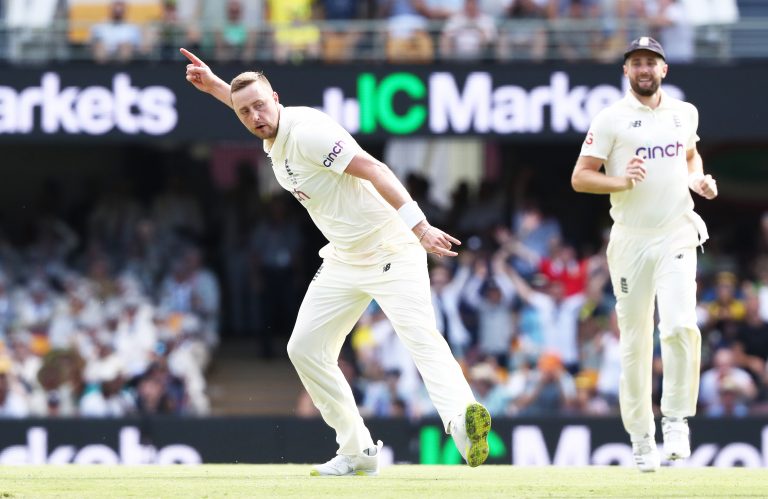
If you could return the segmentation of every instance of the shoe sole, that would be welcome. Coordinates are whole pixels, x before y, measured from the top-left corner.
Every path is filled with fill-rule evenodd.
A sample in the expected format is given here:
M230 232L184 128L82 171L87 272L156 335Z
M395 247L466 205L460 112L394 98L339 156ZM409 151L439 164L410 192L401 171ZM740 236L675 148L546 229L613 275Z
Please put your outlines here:
M479 466L485 462L489 453L489 447L487 438L491 428L491 416L485 407L478 403L468 405L465 415L465 427L467 436L470 441L469 447L466 454L467 462L470 467L475 467Z
M657 472L659 468L659 467L646 468L638 467L638 470L642 473L650 473Z
M314 469L310 471L310 476L317 477L323 477L328 478L348 476L378 476L379 473L374 471L365 471L359 470L349 473L341 475L322 474L318 471Z

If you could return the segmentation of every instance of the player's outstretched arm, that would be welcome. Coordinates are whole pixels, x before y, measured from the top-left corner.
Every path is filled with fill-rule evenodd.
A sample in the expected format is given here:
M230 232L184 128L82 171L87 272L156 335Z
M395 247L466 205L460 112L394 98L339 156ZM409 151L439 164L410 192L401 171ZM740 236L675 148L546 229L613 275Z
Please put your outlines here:
M191 52L184 48L180 48L180 52L190 61L186 68L186 79L196 88L213 96L226 105L231 108L230 85L213 73L209 67L204 62Z
M345 169L345 173L370 181L374 187L390 205L402 213L401 208L406 210L415 204L406 189L390 169L383 163L363 151L356 155ZM453 245L461 245L460 241L449 234L436 227L431 226L426 219L414 220L411 229L427 252L440 256L455 256L459 254L451 249Z

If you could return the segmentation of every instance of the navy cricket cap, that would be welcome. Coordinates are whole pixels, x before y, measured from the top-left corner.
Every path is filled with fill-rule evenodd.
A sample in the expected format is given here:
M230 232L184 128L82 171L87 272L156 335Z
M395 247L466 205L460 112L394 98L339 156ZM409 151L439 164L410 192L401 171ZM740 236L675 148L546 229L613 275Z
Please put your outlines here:
M628 47L624 54L624 60L626 60L633 52L641 50L646 50L657 54L663 58L661 59L667 60L663 49L660 43L651 37L643 36L632 41Z

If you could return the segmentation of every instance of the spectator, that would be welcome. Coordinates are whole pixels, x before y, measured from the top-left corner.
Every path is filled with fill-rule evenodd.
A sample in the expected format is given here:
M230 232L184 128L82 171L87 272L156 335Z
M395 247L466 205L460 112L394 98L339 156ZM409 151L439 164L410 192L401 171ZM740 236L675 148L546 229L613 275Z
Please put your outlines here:
M400 377L400 372L397 370L392 370L380 371L378 369L368 372L372 377L366 386L363 402L360 412L363 417L391 417L399 413L398 405L402 399L398 389Z
M429 27L428 21L429 10L423 0L379 0L379 17L387 20L386 50L386 57L389 62L425 63L432 62L434 55L434 43L428 31Z
M551 0L512 0L508 10L509 19L514 22L506 23L499 35L499 42L497 50L497 57L503 61L514 59L528 59L538 62L542 61L546 58L548 46L547 25L546 19L549 15Z
M9 30L8 45L8 58L15 62L25 62L45 60L51 57L57 49L57 37L60 33L59 27L55 25L56 20L58 0L7 0L5 18L0 16L0 20L5 20L4 26Z
M153 312L153 305L145 301L142 296L132 293L125 297L122 302L122 310L113 341L118 355L121 360L125 374L130 378L138 375L146 370L151 360L151 353L155 351L155 347L157 343L157 330L152 320Z
M12 363L10 358L4 356L0 358L0 419L11 418L24 418L30 416L30 410L22 389L18 385L12 371Z
M430 278L432 294L432 301L435 312L437 328L447 340L452 352L457 359L462 359L471 342L471 336L464 324L461 317L459 307L464 287L470 276L471 254L465 251L460 254L458 267L453 275L451 270L448 266L440 264L434 266L430 272Z
M161 360L150 365L146 372L135 380L138 413L142 415L179 415L184 413L186 409L185 389L182 381L171 374L165 362Z
M464 6L464 0L422 0L429 19L439 21L445 21L458 14L461 12Z
M538 416L567 413L571 411L576 401L576 389L574 379L564 368L559 356L551 351L541 355L538 361L536 369L529 378L524 391L513 403L513 413L522 416Z
M352 23L363 17L364 2L357 0L320 0L319 5L321 12L318 16L326 22L322 37L322 57L324 62L333 63L348 61L352 59L363 36L363 32ZM372 39L367 41L372 44Z
M724 59L728 58L729 41L729 31L724 28L728 25L734 23L739 20L739 11L738 0L685 0L690 23L697 28L697 52L703 54L719 57Z
M539 262L549 256L553 241L558 241L562 239L560 224L555 218L545 216L539 207L535 204L528 204L513 215L512 233L514 237L524 248L532 252L537 258L513 258L513 266L523 277L528 278L538 271Z
M274 58L277 63L295 62L318 59L320 54L320 41L321 33L314 21L316 17L312 0L267 0L268 20L274 30Z
M158 239L155 225L149 218L140 218L133 227L132 235L125 250L123 269L125 273L134 277L140 285L140 291L145 294L153 294L161 277L161 273L164 263L164 257Z
M133 396L125 387L125 379L122 374L122 366L119 358L108 345L102 345L101 357L86 369L86 375L90 383L79 402L79 415L85 417L124 417L134 413L136 405Z
M508 365L512 339L515 329L515 323L511 308L512 301L515 295L513 284L507 276L503 269L503 263L498 255L494 255L491 273L488 269L489 263L483 259L478 259L475 264L473 273L466 285L464 295L466 302L477 311L478 319L477 352L480 357L493 357L498 364L504 366Z
M559 58L567 62L591 61L594 57L596 48L600 45L599 34L590 27L589 22L599 18L599 5L596 0L554 0L550 5L548 12L550 27L552 34L552 42L556 49Z
M207 415L210 411L210 403L206 393L207 383L205 377L205 370L210 360L210 349L206 336L207 332L203 322L197 317L193 315L185 315L178 320L172 321L180 324L175 328L169 327L170 319L158 312L154 318L162 324L158 328L158 336L165 350L164 356L166 357L169 369L172 374L182 380L186 390L188 413L198 415Z
M511 8L514 4L516 0L479 0L479 6L480 10L483 14L487 15L496 20L501 21L508 16Z
M558 352L560 356L559 361L563 362L569 372L574 373L579 370L578 333L578 314L586 299L583 292L569 297L565 296L563 284L556 281L548 282L543 292L534 289L510 266L506 266L507 271L516 291L525 303L536 310L541 324L545 350Z
M507 393L500 381L498 373L498 367L494 361L485 361L477 364L472 367L469 372L470 385L475 396L478 402L484 405L492 416L500 416L504 414L508 402Z
M738 328L736 338L733 344L733 348L736 365L750 373L758 386L765 385L766 365L768 358L768 321L763 320L760 316L758 295L751 289L745 296L745 318Z
M42 356L49 352L51 346L48 336L49 328L55 309L54 298L48 284L41 280L33 280L27 286L27 293L21 297L18 306L18 315L19 325L31 333L31 345L33 353Z
M419 382L419 376L415 364L403 342L398 337L393 326L376 302L372 302L366 313L370 319L369 327L373 342L373 350L369 359L361 365L365 374L371 369L377 373L380 368L385 374L397 372L397 384L395 393L398 398L408 399L408 395L414 392ZM387 381L395 381L388 377Z
M573 413L589 416L605 416L615 412L605 399L598 395L596 387L596 373L593 371L583 371L578 374L574 380L576 392L573 409Z
M577 259L575 248L571 245L563 242L554 237L550 242L550 256L540 257L537 253L527 248L521 243L516 244L509 240L513 253L520 258L526 260L530 266L536 268L538 272L550 282L556 282L562 285L566 296L568 297L585 292L589 270L590 259Z
M736 337L736 333L740 323L744 319L746 311L743 301L737 297L737 276L731 272L724 271L717 274L714 300L704 303L703 307L706 312L706 317L704 329L708 343L714 348L721 346L730 346Z
M137 24L126 22L126 12L129 6L125 0L113 0L109 7L109 21L94 25L91 30L91 44L94 60L99 63L103 63L115 61L123 63L130 61L138 54L146 52L144 37L141 27Z
M183 46L195 51L199 49L202 34L200 28L197 0L162 0L162 7L161 17L149 34L149 45L155 48L161 60L170 60L180 57L178 47Z
M255 33L248 26L243 16L243 7L240 0L228 0L226 4L226 15L224 23L215 33L215 56L217 60L223 62L234 61L250 62L256 57L256 42Z
M619 330L615 310L610 313L608 324L599 336L598 342L599 350L601 357L596 387L597 395L605 401L610 407L617 411L619 404L619 390L621 374Z
M657 31L656 37L665 49L666 61L673 63L689 63L694 60L695 52L695 30L691 20L691 16L688 11L688 3L683 0L650 0L645 2L649 25Z
M702 373L701 377L699 401L704 408L704 414L715 417L730 416L742 417L748 415L748 404L756 397L756 388L753 381L748 372L734 365L734 352L729 348L725 347L717 350L714 355L712 368Z
M52 318L48 335L51 346L58 349L67 349L75 346L77 330L82 321L99 315L100 311L98 306L92 298L90 291L84 283L68 290L63 302L55 308Z
M480 11L479 0L465 0L463 10L451 16L443 28L441 36L441 53L444 59L465 60L477 61L485 59L491 55L490 49L496 43L496 30L495 21L489 16Z

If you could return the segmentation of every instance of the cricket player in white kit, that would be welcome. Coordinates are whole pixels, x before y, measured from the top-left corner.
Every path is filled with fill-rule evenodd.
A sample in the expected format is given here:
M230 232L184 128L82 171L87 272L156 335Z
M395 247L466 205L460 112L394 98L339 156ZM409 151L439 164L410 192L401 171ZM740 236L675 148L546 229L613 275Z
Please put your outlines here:
M716 183L710 175L704 175L702 159L697 150L698 113L694 105L670 97L659 87L668 70L662 46L650 37L642 37L633 41L626 52L623 70L631 86L623 99L600 112L593 120L572 175L572 188L581 193L610 194L610 214L614 222L607 251L607 258L617 304L616 308L620 334L621 361L620 404L623 423L632 441L635 460L640 471L656 471L660 465L660 456L656 446L651 396L654 318L654 299L658 304L661 351L664 371L661 406L665 457L670 460L690 457L689 431L686 418L695 414L698 392L700 364L700 335L696 319L696 250L708 237L705 224L695 212L689 189L709 200L717 195Z
M232 108L248 131L262 139L278 182L301 203L329 242L320 252L323 262L306 292L288 346L288 354L304 385L325 421L335 430L339 449L336 457L324 464L312 467L312 476L378 475L381 443L375 444L357 408L350 387L338 365L338 355L346 337L372 299L376 300L409 350L447 431L470 466L482 465L488 454L487 436L491 425L489 412L476 401L460 367L435 324L426 259L428 251L441 256L457 256L451 246L461 242L428 223L423 213L388 167L361 149L352 136L326 114L308 107L283 107L266 77L262 73L244 72L228 84L216 76L200 59L182 48L181 52L192 62L187 65L187 81Z

